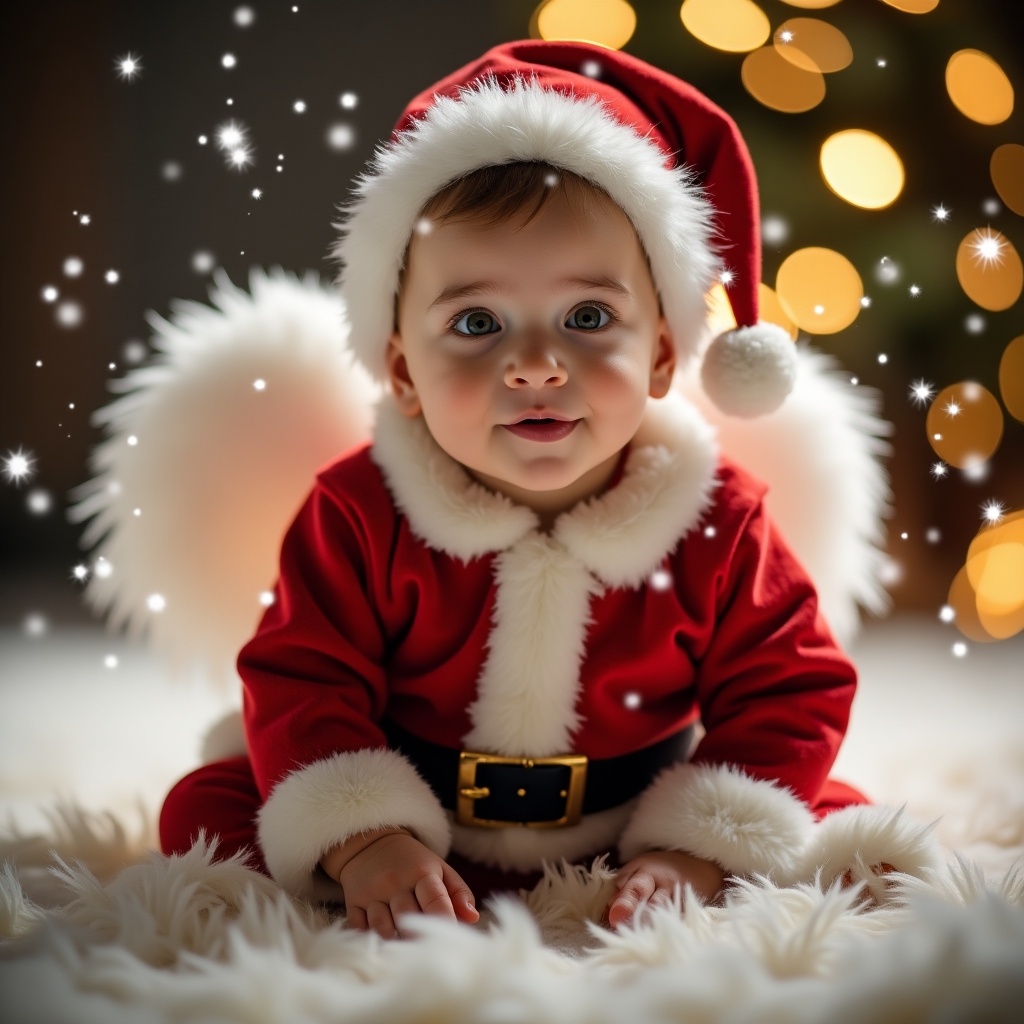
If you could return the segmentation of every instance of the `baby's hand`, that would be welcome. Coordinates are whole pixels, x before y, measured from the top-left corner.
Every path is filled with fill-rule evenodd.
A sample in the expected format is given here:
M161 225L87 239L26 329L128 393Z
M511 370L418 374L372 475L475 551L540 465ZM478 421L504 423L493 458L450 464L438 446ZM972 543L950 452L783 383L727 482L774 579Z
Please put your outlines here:
M329 854L323 861L324 868L343 886L349 926L361 930L372 929L385 938L393 938L401 933L397 923L403 914L424 913L472 923L479 919L472 892L460 876L443 860L406 831L388 830L377 836L373 836L335 870L330 869L338 859Z
M631 860L618 871L616 882L619 892L607 907L606 916L610 928L631 921L640 903L646 901L653 903L666 902L672 898L676 886L682 888L688 884L704 903L714 899L722 888L727 873L716 863L677 851L650 851L641 854Z

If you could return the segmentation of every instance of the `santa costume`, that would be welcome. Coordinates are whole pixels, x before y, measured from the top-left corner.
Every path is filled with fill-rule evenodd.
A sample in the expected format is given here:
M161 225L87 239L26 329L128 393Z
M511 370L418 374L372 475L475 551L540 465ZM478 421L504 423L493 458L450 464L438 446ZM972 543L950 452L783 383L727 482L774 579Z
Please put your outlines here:
M169 795L160 822L165 853L182 852L203 832L220 837L222 855L248 848L257 864L297 896L338 900L341 888L317 869L322 855L351 836L387 825L405 827L437 854L521 880L546 862L584 862L609 850L623 862L646 849L678 849L717 862L733 877L769 876L778 883L872 877L877 867L919 874L936 858L928 831L827 777L848 724L856 673L824 620L812 580L765 510L765 484L735 463L708 421L706 396L726 415L772 419L801 376L801 357L786 330L757 320L760 253L757 191L750 160L735 123L691 86L624 53L583 44L528 41L499 46L414 99L356 187L337 248L347 348L380 381L402 261L421 208L441 187L482 166L536 160L575 173L605 191L630 219L644 248L682 366L700 358L703 397L653 400L607 491L565 512L546 533L533 512L481 487L436 444L421 419L405 419L383 395L369 440L324 468L284 538L273 602L237 661L244 689L245 748L189 774ZM707 293L727 264L735 327L706 344ZM874 439L863 433L857 455L869 460Z

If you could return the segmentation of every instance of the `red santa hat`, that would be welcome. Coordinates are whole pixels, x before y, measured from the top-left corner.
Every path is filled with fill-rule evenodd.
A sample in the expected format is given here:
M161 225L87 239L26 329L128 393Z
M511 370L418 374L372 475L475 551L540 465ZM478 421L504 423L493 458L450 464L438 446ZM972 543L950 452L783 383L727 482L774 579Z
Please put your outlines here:
M365 174L358 181L333 254L344 264L339 283L346 303L352 351L375 377L384 380L386 341L393 329L394 302L405 252L422 206L445 185L481 167L517 161L542 161L574 173L603 189L630 218L645 250L681 364L698 355L706 340L707 296L713 283L722 279L738 326L715 339L703 354L702 379L706 393L726 413L750 417L775 410L790 391L797 371L794 345L786 330L757 318L761 257L757 184L748 151L732 119L689 84L630 55L585 43L530 40L501 44L413 99L398 121L392 140L379 148Z

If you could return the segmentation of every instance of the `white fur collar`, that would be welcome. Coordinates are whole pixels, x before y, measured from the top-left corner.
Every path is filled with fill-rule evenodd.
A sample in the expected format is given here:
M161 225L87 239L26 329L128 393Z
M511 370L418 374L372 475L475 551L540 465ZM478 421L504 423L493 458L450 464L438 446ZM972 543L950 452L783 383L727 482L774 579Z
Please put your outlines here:
M575 507L557 518L551 536L606 586L638 586L660 563L705 511L714 485L718 451L713 429L687 401L672 391L666 398L649 402L645 419L629 451L620 483L607 492ZM463 561L506 550L539 526L535 512L479 485L435 443L421 418L406 419L385 396L378 407L372 456L382 472L398 508L407 517L414 533L431 546Z

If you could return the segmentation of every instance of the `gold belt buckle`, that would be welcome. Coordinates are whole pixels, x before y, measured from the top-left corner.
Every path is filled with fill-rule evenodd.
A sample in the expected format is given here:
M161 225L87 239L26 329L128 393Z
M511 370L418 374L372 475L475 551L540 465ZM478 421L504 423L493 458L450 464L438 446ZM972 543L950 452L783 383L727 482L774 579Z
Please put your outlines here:
M459 824L493 828L519 826L534 828L554 828L577 824L581 818L588 760L585 755L566 755L542 758L508 757L471 751L460 751L456 800L456 820ZM479 764L514 764L529 768L550 765L564 766L570 769L569 787L559 794L565 797L565 811L562 817L554 820L535 822L508 821L479 818L475 813L475 801L490 796L490 789L476 785L476 771Z

